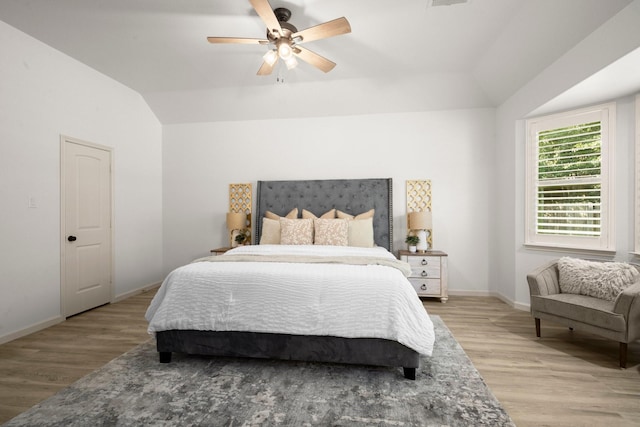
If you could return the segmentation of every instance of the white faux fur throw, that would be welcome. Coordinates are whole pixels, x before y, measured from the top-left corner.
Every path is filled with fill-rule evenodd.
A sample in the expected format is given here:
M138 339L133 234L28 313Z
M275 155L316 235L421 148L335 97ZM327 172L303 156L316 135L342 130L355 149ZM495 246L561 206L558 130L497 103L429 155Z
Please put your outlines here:
M561 292L591 296L596 298L614 301L621 292L626 288L640 279L640 274L636 268L630 264L619 262L605 262L589 261L568 257L563 257L558 260L559 278L559 284Z

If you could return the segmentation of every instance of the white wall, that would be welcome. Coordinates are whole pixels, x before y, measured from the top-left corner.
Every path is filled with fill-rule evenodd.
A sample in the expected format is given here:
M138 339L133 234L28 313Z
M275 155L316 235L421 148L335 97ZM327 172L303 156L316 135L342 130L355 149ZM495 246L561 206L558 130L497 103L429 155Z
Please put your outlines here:
M636 0L572 49L525 86L498 108L496 116L496 143L495 147L496 169L493 176L495 216L491 224L491 269L490 276L491 288L512 301L526 306L530 303L526 274L539 265L547 261L564 255L581 256L586 254L526 249L523 245L525 232L524 215L525 191L525 143L524 120L530 113L559 96L572 87L640 46L640 32L637 27L640 20L640 1ZM630 97L617 98L616 177L616 219L617 253L613 258L626 261L631 259L629 252L633 250L633 204L631 200L634 173L633 164L634 153L633 140L634 129L633 118L634 107ZM598 97L592 97L590 104L611 101L607 85L602 85L602 90ZM586 105L573 105L574 108ZM558 105L567 105L559 101Z
M228 200L228 184L261 180L390 177L394 178L395 248L404 247L406 179L431 179L433 183L434 247L449 253L450 286L453 291L495 291L514 302L528 304L525 273L542 262L559 254L523 249L524 165L523 119L529 113L640 45L640 0L634 2L529 83L497 109L446 110L448 104L426 106L434 111L390 114L362 108L363 115L335 117L319 113L313 118L178 124L162 127L140 95L61 53L0 22L0 276L0 340L60 319L60 208L59 135L63 134L114 148L115 168L115 292L119 297L161 280L167 271L228 242L224 221ZM617 166L618 258L627 258L632 246L633 218L632 190L633 126L627 121L618 126ZM629 97L618 99L619 117L633 117L633 107ZM418 110L426 108L410 101L416 99L410 91L396 100ZM27 209L28 197L35 198L38 208Z
M491 152L485 148L491 145L494 138L494 109L475 109L417 113L383 114L324 118L167 125L163 129L164 251L165 268L170 269L207 254L211 248L228 245L225 217L228 207L228 184L253 182L264 180L354 178L394 178L394 249L404 248L406 230L406 195L405 181L411 179L431 179L433 188L434 248L449 253L450 287L455 290L488 291L488 178L492 165Z
M60 134L66 135L114 148L115 260L115 295L123 295L162 279L162 178L161 125L139 94L0 21L0 159L0 332L0 342L60 319ZM34 197L37 208L27 208L28 197Z

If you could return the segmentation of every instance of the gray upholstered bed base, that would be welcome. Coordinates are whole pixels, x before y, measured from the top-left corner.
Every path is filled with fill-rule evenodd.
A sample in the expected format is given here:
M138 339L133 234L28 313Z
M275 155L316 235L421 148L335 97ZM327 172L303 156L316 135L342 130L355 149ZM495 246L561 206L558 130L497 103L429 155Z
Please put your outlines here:
M235 357L262 358L288 360L399 367L403 366L405 378L415 379L415 371L419 364L419 353L395 341L372 338L346 338L323 336L308 336L246 332L230 332L171 330L156 333L157 349L160 354L160 361L164 363L170 362L172 352L200 355Z
M170 362L172 352L203 355L263 358L403 367L406 378L415 379L415 371L419 364L419 353L405 346L390 340L366 338L351 339L325 336L308 336L238 332L227 332L176 330L156 333L160 362ZM256 214L254 222L256 226L256 244L259 240L263 216L267 210L284 217L292 208L306 209L318 216L333 208L354 215L374 209L374 242L392 252L393 235L392 230L392 179L318 180L292 181L258 181Z

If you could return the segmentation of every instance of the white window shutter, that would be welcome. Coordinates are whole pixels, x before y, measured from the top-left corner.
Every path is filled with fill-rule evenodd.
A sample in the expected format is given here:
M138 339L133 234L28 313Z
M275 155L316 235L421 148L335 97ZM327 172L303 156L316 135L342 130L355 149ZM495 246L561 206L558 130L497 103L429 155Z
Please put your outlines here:
M601 106L527 120L527 197L527 230L524 242L529 245L610 251L614 249L614 214L612 173L613 137L615 105L609 104Z

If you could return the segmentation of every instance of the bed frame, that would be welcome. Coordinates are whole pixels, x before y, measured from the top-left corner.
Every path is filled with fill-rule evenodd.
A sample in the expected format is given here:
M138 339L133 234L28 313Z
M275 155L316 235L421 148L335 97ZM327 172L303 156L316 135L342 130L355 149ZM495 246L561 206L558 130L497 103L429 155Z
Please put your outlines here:
M393 209L392 178L384 179L319 180L291 181L258 181L257 188L257 201L255 221L256 227L256 243L259 243L261 232L262 222L265 212L270 211L283 217L292 209L296 207L300 210L305 209L319 216L333 208L355 215L365 212L371 209L375 209L375 215L373 219L374 237L374 242L392 252L393 248Z
M419 353L395 341L375 338L349 338L244 332L229 332L178 330L156 332L160 363L170 363L172 352L200 355L261 358L383 366L403 367L405 378L415 379L416 370L419 366ZM374 242L392 252L393 244L392 179L383 179L317 180L291 181L258 181L256 215L256 244L260 236L264 212L269 211L283 216L293 208L306 209L319 216L323 213L333 208L355 215L375 208L374 225Z

